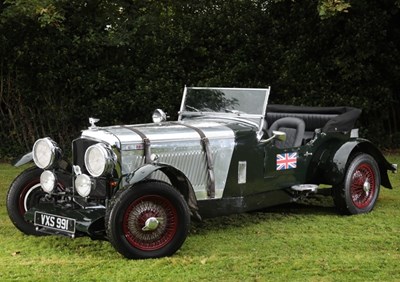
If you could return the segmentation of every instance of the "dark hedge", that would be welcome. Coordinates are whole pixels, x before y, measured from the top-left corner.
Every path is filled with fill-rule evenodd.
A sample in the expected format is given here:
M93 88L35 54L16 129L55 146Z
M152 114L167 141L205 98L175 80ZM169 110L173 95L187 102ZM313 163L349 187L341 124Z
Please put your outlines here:
M88 126L88 116L94 116L101 119L98 125L149 122L152 110L161 107L175 119L184 86L272 87L270 102L309 106L352 106L364 110L359 122L362 134L383 148L399 148L400 144L400 63L400 13L395 1L350 1L351 7L330 17L321 17L318 8L318 1L205 0L191 1L122 0L108 1L97 0L81 1L53 0L11 1L0 1L0 139L0 159L10 158L31 149L33 143L38 137L50 136L65 148L70 148L69 142L79 135L80 130Z

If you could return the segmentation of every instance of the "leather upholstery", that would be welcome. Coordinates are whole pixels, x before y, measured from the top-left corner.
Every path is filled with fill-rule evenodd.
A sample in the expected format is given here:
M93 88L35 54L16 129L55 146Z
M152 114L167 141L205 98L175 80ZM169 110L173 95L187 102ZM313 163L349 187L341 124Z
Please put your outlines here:
M323 128L328 121L333 118L337 116L336 114L325 114L303 113L295 113L273 112L268 112L267 115L267 120L268 124L272 124L275 121L281 118L286 117L296 117L305 121L306 125L305 131L309 131L314 132L315 129L319 128Z
M275 145L279 148L284 148L297 147L301 146L305 131L305 124L303 120L295 117L285 117L275 121L271 126L268 132L271 137L273 135L272 131L281 131L286 133L286 140L282 142L283 141L276 141Z

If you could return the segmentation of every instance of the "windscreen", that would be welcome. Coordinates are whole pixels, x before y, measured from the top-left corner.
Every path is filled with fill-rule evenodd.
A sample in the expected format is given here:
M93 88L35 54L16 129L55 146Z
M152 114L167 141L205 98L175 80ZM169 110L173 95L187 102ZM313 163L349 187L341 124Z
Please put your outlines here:
M268 89L258 89L212 88L187 88L186 96L181 111L194 112L199 112L230 113L244 115L263 115L265 110L266 100L268 97Z

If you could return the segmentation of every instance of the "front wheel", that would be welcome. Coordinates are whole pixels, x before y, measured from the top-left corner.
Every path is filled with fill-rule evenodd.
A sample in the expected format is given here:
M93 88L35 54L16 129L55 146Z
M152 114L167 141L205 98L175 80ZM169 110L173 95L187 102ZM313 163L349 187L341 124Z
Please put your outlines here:
M186 239L189 230L190 222L190 216L188 206L181 194L167 183L156 181L148 181L136 185L116 195L110 207L111 209L106 217L108 238L115 249L127 258L152 258L168 256L173 254L179 249Z
M341 213L348 214L357 214L370 212L375 206L380 190L380 173L379 168L374 158L367 154L359 154L353 157L348 164L344 180L342 184L334 187L333 192L334 201L336 206Z
M7 196L7 211L12 222L19 230L28 235L44 235L43 233L37 232L32 222L29 222L24 219L25 212L37 204L46 194L42 189L40 183L40 176L43 170L36 167L29 168L21 173L13 182L10 187Z

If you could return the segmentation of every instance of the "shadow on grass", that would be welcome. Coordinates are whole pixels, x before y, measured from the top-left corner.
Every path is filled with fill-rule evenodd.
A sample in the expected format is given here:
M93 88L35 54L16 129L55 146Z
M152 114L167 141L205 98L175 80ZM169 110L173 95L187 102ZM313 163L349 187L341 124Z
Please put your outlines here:
M332 197L317 194L308 198L293 203L281 205L250 212L239 214L234 214L227 216L223 216L212 218L207 218L200 222L193 221L190 232L192 234L204 234L210 231L228 229L232 227L244 227L249 226L270 220L280 220L292 217L295 218L301 216L323 215L332 216L337 215L338 213L334 205Z
M325 216L332 216L337 214L334 207L332 198L328 196L317 195L295 203L287 204L251 212L213 218L205 219L201 222L192 222L189 236L206 235L211 232L217 231L218 233L230 229L248 227L260 224L260 222L266 222L288 220L296 220L301 217L320 215ZM56 253L64 259L75 257L86 259L102 257L111 260L118 260L123 258L112 246L108 241L100 240L93 240L88 237L79 237L72 239L66 237L52 236L47 236L39 238L30 236L25 238L30 240L35 247L34 251L43 254L47 254L50 258Z
M274 213L280 212L284 213L301 214L337 214L337 211L334 205L333 199L331 196L327 196L318 194L314 195L294 203L286 204L278 206L265 209L262 211Z

